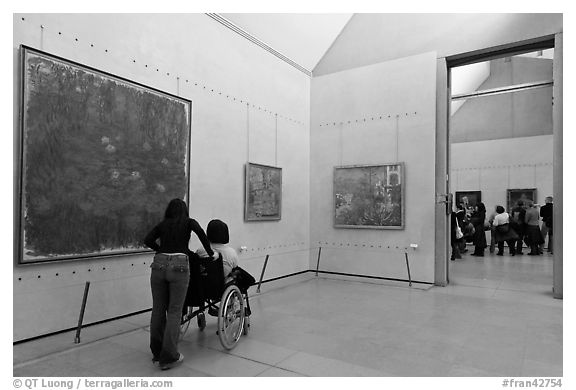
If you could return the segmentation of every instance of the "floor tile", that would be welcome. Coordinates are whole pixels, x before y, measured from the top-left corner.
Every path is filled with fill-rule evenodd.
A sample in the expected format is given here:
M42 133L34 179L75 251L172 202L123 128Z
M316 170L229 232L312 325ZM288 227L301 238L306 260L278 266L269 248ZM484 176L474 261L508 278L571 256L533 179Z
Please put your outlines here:
M186 348L181 348L182 352L185 356L183 365L197 371L205 373L212 376L231 377L237 376L244 377L256 376L272 366L260 363L247 359L225 353L204 348L196 353L190 353Z
M374 377L377 376L386 376L383 372L376 370L343 362L339 360L330 359L301 352L291 356L277 365L277 367L304 375L311 376L339 377L358 376Z
M268 369L257 375L259 377L304 377L305 375L300 374L290 371L275 367L272 367Z

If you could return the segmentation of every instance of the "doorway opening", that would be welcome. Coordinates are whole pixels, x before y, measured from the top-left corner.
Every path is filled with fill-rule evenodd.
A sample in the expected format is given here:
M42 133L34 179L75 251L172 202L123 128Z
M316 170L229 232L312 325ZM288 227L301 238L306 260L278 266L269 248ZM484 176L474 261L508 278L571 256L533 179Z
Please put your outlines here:
M448 261L448 280L461 284L500 286L504 288L534 288L536 284L549 291L553 283L553 244L547 226L540 216L540 208L547 202L553 203L554 185L553 181L554 165L553 86L554 38L535 43L476 55L448 60L449 111L448 128L448 160L449 190L454 200L453 212L457 212L459 226L464 236L463 243L452 246L449 256L455 260ZM546 234L544 243L537 249L543 251L542 255L529 256L531 240L527 238L527 224L516 225L516 240L509 239L499 248L497 241L499 237L490 226L499 205L512 217L518 216L518 210L523 209L521 223L528 208L532 217L538 212L538 231ZM482 219L482 207L486 211Z

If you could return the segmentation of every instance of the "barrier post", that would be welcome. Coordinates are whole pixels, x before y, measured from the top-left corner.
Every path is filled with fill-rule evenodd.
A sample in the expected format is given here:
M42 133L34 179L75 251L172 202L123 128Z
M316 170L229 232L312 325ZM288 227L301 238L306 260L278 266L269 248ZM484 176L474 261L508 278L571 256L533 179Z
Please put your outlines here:
M267 264L269 258L269 254L267 254L265 260L263 267L258 284L257 291L255 292L260 293L260 289L263 278Z
M82 326L85 310L90 283L88 280L85 285L84 293L83 298L78 324L76 333L75 338L75 344L79 344L80 342L80 334Z
M405 252L405 257L407 269L408 272L409 286L412 286L412 284L410 270L408 258L408 254L409 253Z
M321 255L322 247L319 247L319 250L317 259L317 263L315 276L318 277L319 266Z

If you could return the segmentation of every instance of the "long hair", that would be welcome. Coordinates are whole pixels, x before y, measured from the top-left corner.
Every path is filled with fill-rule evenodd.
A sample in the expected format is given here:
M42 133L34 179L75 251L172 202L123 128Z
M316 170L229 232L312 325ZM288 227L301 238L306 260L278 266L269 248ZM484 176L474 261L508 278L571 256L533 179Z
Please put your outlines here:
M478 209L478 212L483 212L485 213L486 212L486 208L484 204L485 203L479 202L477 205Z
M176 219L187 218L189 215L187 206L185 202L181 199L175 198L170 201L165 211L164 218L167 219Z

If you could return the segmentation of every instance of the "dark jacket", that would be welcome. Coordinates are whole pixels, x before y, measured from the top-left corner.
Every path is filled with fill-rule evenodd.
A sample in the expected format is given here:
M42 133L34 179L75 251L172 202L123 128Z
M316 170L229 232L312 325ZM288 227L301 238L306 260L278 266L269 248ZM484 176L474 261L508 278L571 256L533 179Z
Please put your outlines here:
M547 227L551 228L553 225L553 204L551 203L546 203L545 205L540 208L540 216Z
M144 239L144 244L158 253L183 253L192 258L191 252L188 247L189 242L192 231L197 235L208 255L213 256L213 252L207 237L204 231L195 219L188 218L172 218L165 219L153 228ZM157 240L161 241L158 244Z
M473 225L475 229L474 237L473 238L473 242L477 249L482 249L487 247L486 234L485 236L484 225L486 214L485 210L478 210L473 213L470 220Z

